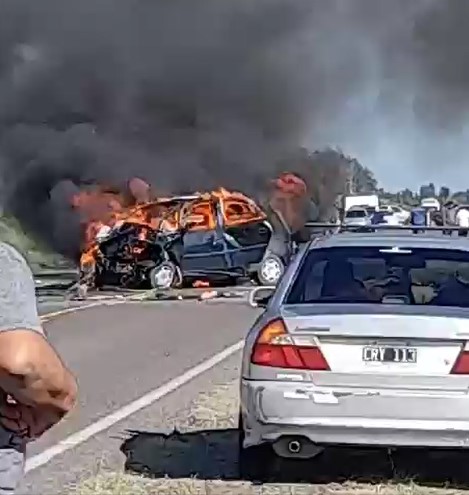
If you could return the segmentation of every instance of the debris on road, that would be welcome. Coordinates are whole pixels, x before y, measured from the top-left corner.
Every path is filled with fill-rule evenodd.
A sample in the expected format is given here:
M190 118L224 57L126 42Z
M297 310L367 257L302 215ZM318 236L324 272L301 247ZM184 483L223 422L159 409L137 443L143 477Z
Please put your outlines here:
M226 289L227 288L209 290L197 288L193 288L191 289L180 289L158 290L153 290L142 292L138 298L139 300L152 301L182 301L186 300L205 301L209 301L215 299L244 299L248 291L242 288Z
M85 284L82 283L78 285L77 289L77 293L75 299L80 300L85 300L88 294L88 286Z
M205 291L200 295L199 299L203 301L203 300L207 300L212 299L218 297L218 295L217 291L211 290L213 291Z
M207 281L201 280L197 280L193 282L193 287L196 288L206 288L210 287L210 283Z

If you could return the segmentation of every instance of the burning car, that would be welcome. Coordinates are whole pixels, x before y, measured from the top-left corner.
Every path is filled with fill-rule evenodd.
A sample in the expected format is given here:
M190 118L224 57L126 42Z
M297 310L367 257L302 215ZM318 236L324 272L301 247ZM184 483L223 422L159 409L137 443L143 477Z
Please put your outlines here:
M243 277L249 277L266 284L275 285L282 274L287 260L268 249L273 237L273 229L264 211L250 198L238 192L231 192L222 188L212 192L158 199L128 208L122 208L122 201L114 197L108 199L113 201L107 220L91 221L85 227L85 246L80 261L81 279L91 286L118 285L126 287L144 287L167 288L193 282L197 280L205 280L211 283L229 279L233 281Z

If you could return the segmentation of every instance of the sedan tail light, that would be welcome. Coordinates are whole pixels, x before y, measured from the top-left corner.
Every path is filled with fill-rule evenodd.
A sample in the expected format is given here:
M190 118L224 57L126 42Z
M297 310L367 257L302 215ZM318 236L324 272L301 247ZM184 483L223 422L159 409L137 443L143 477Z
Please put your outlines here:
M466 343L455 362L453 367L450 374L469 374L469 345Z
M282 319L276 319L266 325L260 332L252 351L251 358L251 363L260 366L321 371L329 370L328 364L319 348L315 346L296 345L292 336L288 332Z

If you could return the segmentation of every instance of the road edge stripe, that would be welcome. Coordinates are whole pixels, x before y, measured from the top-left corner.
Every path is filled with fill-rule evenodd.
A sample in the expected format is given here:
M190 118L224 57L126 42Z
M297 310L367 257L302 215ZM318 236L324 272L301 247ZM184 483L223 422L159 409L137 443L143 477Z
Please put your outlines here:
M95 302L78 306L67 308L53 312L47 313L40 316L40 322L47 322L55 317L67 314L94 307L107 305L109 306L127 302L129 302L125 300L104 300Z
M25 472L28 473L43 466L56 457L84 443L95 436L107 430L119 422L129 417L168 395L197 377L208 371L242 349L244 345L244 338L188 370L170 381L98 420L92 424L70 435L56 444L33 456L26 461Z

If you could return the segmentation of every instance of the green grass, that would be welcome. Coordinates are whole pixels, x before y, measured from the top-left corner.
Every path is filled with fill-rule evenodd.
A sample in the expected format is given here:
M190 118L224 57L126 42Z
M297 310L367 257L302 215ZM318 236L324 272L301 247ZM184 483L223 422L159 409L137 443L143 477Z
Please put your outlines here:
M27 260L34 272L44 268L54 268L64 266L66 260L58 254L53 252L33 236L25 232L20 223L14 218L5 216L0 218L0 241L5 242L15 247Z

